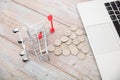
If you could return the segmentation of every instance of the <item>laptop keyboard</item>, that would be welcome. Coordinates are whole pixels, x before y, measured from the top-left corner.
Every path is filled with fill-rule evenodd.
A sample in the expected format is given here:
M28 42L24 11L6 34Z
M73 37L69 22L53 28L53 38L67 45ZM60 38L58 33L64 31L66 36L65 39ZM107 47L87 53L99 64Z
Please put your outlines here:
M120 1L113 1L115 2L111 2L105 3L106 8L111 18L111 20L112 20L115 27L119 35L120 38Z

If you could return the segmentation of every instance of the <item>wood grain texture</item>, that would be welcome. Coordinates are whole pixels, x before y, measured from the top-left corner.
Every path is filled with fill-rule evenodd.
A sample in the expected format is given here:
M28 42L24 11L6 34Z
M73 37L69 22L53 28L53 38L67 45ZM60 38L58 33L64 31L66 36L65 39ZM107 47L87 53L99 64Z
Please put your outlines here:
M81 25L80 20L76 10L76 4L79 2L85 1L86 0L79 1L81 0L72 0L68 1L63 0L59 1L52 0L35 0L37 1L31 0L7 0L8 1L2 0L2 3L0 3L2 7L0 7L1 11L0 12L1 13L0 18L0 35L4 40L2 41L6 42L9 41L10 43L16 47L16 46L20 46L16 48L14 48L16 50L13 52L12 49L13 48L6 49L4 49L5 53L6 54L11 58L13 59L12 63L18 63L20 64L15 67L19 68L19 73L17 73L15 74L17 75L21 74L26 77L27 76L22 74L27 74L28 76L32 76L31 80L32 80L32 78L39 80L74 80L78 79L83 80L100 80L100 75L97 68L94 58L91 52L88 54L86 59L82 61L77 58L78 57L72 56L67 57L61 56L56 56L51 53L50 56L51 61L49 62L40 62L38 63L34 55L30 55L31 59L31 61L27 63L23 64L21 61L21 58L17 59L17 61L13 61L18 57L18 55L11 57L11 55L9 53L10 49L12 54L13 53L19 53L17 52L21 51L21 47L18 43L17 45L17 38L18 40L17 34L13 34L11 31L12 29L21 25L24 27L30 27L36 24L41 23L39 22L49 14L53 14L54 18L54 23L56 30L56 32L48 37L49 43L49 44L54 42L53 41L63 35L63 32L69 28L69 26L76 25L77 25L82 28L82 23ZM14 65L9 65L5 66L8 68L9 66L11 67L15 65L13 64ZM59 75L55 75L58 73L59 73ZM5 46L8 46L9 44L8 45L6 44ZM18 80L20 79L16 79L14 80ZM24 80L28 80L30 79L26 79ZM4 55L4 56L5 57L7 55ZM3 69L3 67L0 68ZM86 43L87 45L87 40ZM2 49L1 47L0 50ZM11 71L10 74L12 73ZM0 40L1 42L1 38Z
M24 64L21 62L21 58L17 55L20 55L18 54L21 50L21 49L12 43L1 37L0 38L0 80L21 80L19 79L24 80L33 80L35 79L30 76L26 74L21 72L19 69L19 67L20 67Z
M14 78L16 78L16 79L15 80L18 80L24 78L23 79L23 80L28 80L32 80L32 78L36 79L37 80L57 80L55 79L60 80L77 80L73 78L67 74L52 66L44 62L39 63L33 62L35 61L30 61L24 64L23 63L21 60L21 57L17 56L20 54L18 54L21 50L21 48L20 48L8 41L1 37L0 38L1 42L0 47L1 51L0 56L0 65L3 65L0 67L1 73L0 72L1 76L1 77L6 79L7 80ZM27 77L29 74L29 78L27 79L27 78ZM24 72L25 73L27 74L25 76ZM4 43L4 45L1 44ZM33 58L35 58L34 55ZM17 76L19 78L17 79L17 78ZM6 67L6 71L5 69ZM23 71L24 73L22 73ZM26 78L26 79L24 79L25 78Z
M80 23L79 15L75 15L78 13L77 10L77 3L85 1L89 1L87 0L68 0L70 1L66 0L62 1L62 0L57 1L55 0L50 1L52 0L35 0L37 1L32 0L28 1L30 0L12 0L15 2L19 4L24 6L25 7L30 9L38 13L39 14L46 16L49 14L53 14L51 15L55 16L55 20L58 22L67 26L76 25L80 25L81 21Z

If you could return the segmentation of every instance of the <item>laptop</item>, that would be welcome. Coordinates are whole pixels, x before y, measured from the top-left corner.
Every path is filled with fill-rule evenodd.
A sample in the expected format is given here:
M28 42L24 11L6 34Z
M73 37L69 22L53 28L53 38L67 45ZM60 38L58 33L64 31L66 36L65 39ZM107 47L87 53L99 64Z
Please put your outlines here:
M80 3L77 6L82 22L84 27L87 34L88 39L94 55L98 68L102 78L102 80L120 80L120 1L118 0L93 0L95 1L91 1Z

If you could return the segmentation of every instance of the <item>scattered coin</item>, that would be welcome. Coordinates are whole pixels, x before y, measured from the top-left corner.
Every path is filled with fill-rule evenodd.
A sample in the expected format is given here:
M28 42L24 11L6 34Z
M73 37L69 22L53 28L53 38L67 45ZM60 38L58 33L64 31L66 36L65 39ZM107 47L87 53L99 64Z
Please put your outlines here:
M62 43L63 42L64 43L68 41L68 37L64 36L61 38Z
M75 25L70 27L71 31L75 31L79 28Z
M86 55L84 53L80 52L77 56L80 60L82 60L86 58Z
M71 35L72 32L70 30L66 30L64 33L64 36L68 36L67 37Z
M68 45L69 45L73 42L72 41L71 39L67 39L69 40L65 43Z
M86 46L85 46L81 48L81 51L84 53L88 53L89 52L89 48Z
M63 55L65 56L69 56L70 54L70 50L68 49L63 49Z
M83 36L78 36L79 40L82 42L86 41L85 40L85 36L81 35Z
M60 47L58 47L54 50L54 54L58 56L62 54L62 51Z
M59 46L60 46L62 42L60 41L62 40L57 39L54 41L54 45L58 47Z
M67 49L68 47L68 45L64 44L63 44L59 47L63 50L63 49Z
M71 44L69 47L71 54L76 55L77 55L79 51L75 45Z
M48 51L52 52L53 51L55 52L53 53L57 56L61 55L62 54L65 56L69 56L71 54L78 57L78 58L82 60L86 58L86 53L90 52L89 51L89 48L84 44L85 40L86 35L85 37L84 32L82 29L78 28L78 26L71 26L70 29L69 29L65 31L63 36L59 39L57 39L54 41L54 45L49 45L48 47Z
M73 42L74 45L77 45L81 42L78 38L78 37L74 39Z
M83 47L86 45L83 43L79 43L81 44L77 45L77 47L80 51L82 48Z
M73 40L74 39L77 37L75 33L73 33L68 37Z
M55 50L55 47L52 45L48 45L48 51L51 52Z
M69 44L69 49L73 49L71 48L77 47L73 44L71 44L70 46Z
M79 36L83 35L84 31L81 29L79 29L75 32L77 36Z

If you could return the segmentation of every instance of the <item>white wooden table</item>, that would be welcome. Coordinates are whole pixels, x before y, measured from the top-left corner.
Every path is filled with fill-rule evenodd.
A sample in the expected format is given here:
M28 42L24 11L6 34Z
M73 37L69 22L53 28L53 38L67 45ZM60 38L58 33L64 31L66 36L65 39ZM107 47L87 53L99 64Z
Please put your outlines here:
M31 59L29 62L25 63L22 62L19 53L22 49L20 45L16 42L18 37L15 33L14 35L11 30L17 26L21 25L24 26L30 26L39 23L41 19L46 18L48 14L52 14L54 17L54 23L56 30L55 34L51 36L49 36L49 40L50 38L54 39L59 37L57 36L61 36L64 31L70 27L70 26L75 25L80 26L78 27L83 28L82 24L81 23L80 18L78 14L76 6L78 2L84 2L88 0L0 0L0 80L101 80L100 75L97 68L92 52L90 52L85 60L80 60L73 56L66 57L62 56L56 56L52 54L51 55L50 57L51 61L49 62L37 62L36 57L32 54L30 55Z

